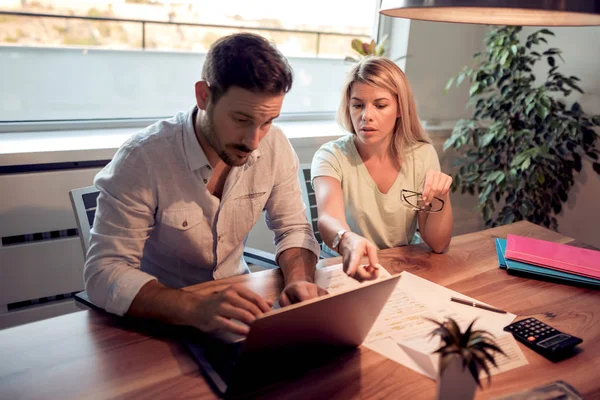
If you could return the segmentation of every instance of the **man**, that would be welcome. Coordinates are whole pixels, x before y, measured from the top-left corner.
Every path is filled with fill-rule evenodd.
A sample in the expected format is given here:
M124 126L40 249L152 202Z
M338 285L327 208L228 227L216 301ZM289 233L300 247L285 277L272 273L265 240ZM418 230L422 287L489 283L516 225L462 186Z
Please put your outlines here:
M292 71L284 56L262 37L250 34L236 34L221 39L212 46L206 57L201 80L195 84L196 106L190 111L157 123L135 135L121 147L111 162L96 176L95 183L100 192L84 273L86 289L92 302L112 313L154 319L173 324L190 325L207 332L222 330L244 335L254 319L270 309L270 305L257 294L246 288L234 285L223 291L204 296L178 290L184 286L249 272L242 257L244 241L265 208L269 228L274 232L278 263L284 275L285 287L280 299L282 306L326 293L312 282L319 248L306 217L297 176L298 159L286 137L271 123L279 115L284 97L292 86Z

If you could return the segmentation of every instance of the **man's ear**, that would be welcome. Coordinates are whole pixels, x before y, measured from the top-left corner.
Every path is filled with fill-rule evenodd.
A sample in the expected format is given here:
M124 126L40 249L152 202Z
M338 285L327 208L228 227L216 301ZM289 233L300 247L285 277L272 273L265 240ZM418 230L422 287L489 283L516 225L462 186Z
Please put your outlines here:
M208 105L210 101L210 89L208 83L205 81L198 81L195 85L195 92L196 100L198 108L202 110L206 110Z

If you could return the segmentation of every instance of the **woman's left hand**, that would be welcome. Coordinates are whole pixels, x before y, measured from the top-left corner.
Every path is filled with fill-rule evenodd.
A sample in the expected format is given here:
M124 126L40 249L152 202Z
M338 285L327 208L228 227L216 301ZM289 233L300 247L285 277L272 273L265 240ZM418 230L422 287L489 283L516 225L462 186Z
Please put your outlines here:
M439 171L433 170L429 170L426 174L424 185L422 193L422 197L427 206L432 201L434 197L438 197L445 200L449 192L452 182L452 177Z

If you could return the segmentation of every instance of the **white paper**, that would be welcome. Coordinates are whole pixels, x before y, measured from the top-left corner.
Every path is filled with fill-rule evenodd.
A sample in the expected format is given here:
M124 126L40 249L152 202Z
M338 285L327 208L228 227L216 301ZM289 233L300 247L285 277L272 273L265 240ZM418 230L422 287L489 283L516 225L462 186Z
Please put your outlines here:
M330 294L334 294L347 291L361 286L367 284L375 282L380 279L390 277L391 275L388 271L382 268L378 269L378 278L374 280L368 281L360 282L344 273L342 268L342 264L337 264L320 271L316 275L315 282L318 286L327 290Z
M431 333L437 326L426 318L441 321L449 317L455 319L463 331L475 318L474 329L484 329L495 335L500 346L509 358L499 355L495 356L499 369L491 368L492 374L499 373L528 363L511 334L503 332L503 327L511 323L516 315L509 313L501 314L449 301L452 296L485 304L477 300L418 277L405 271L401 275L399 282L383 309L364 342L364 346L433 379L437 378L438 358L432 352L440 346L439 338L431 338ZM347 276L339 264L321 272L315 282L333 294L349 290L365 284ZM390 275L384 268L379 270L379 280Z

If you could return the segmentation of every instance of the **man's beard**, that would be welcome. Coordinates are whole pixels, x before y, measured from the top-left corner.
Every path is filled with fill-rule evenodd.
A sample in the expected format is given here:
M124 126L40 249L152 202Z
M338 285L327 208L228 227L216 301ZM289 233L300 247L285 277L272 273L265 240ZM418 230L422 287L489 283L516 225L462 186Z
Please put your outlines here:
M228 149L235 149L250 153L252 150L243 145L227 144L224 146L219 142L215 124L214 125L213 110L212 105L209 105L201 119L202 126L201 129L206 139L217 154L222 159L224 163L232 167L237 167L246 164L249 158L248 156L242 159L234 155L227 152Z

